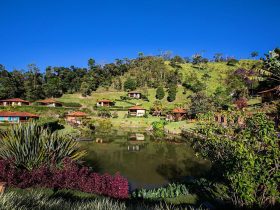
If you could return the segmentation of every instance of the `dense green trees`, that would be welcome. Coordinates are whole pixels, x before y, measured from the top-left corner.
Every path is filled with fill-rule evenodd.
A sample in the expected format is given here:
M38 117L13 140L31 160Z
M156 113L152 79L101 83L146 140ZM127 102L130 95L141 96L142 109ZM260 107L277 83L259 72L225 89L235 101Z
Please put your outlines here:
M160 100L162 100L163 99L165 95L164 88L161 86L159 86L156 91L156 98Z
M124 89L127 91L131 91L136 89L137 87L136 81L134 79L130 78L128 78L124 83Z
M167 99L169 102L173 102L176 98L177 90L177 85L173 84L171 84L168 90L168 95Z
M213 112L203 116L197 129L198 133L208 139L196 139L195 144L203 155L208 157L212 162L216 176L224 178L225 183L229 186L228 191L233 203L239 206L246 207L253 207L257 206L261 208L267 208L275 204L280 202L279 182L280 172L279 168L280 160L279 139L273 122L263 113L258 113L251 116L243 116L246 125L241 126L237 123L233 123L237 117L241 117L242 113L235 113L231 112L227 114L223 113L227 118L228 126L224 126L212 120L215 118Z

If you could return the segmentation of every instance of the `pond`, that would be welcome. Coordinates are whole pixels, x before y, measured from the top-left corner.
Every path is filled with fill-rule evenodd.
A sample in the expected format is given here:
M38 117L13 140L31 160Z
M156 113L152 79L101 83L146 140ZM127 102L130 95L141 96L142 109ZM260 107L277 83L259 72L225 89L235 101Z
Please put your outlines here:
M152 188L162 186L167 184L170 182L179 181L187 178L200 176L206 173L210 167L209 161L196 157L195 153L189 144L185 140L180 137L175 137L177 143L164 140L154 140L153 135L140 130L138 131L111 130L110 132L104 133L97 132L92 136L93 141L81 142L80 143L81 148L86 150L87 154L84 159L85 163L93 168L97 172L114 174L119 172L128 179L132 189L139 188Z

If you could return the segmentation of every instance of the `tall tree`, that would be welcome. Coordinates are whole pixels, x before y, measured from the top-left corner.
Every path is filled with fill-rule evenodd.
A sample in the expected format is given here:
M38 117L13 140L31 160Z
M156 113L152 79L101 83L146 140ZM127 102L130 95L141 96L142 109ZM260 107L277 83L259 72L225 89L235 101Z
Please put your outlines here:
M156 91L156 98L160 100L162 100L163 99L165 95L164 88L161 86L159 86Z

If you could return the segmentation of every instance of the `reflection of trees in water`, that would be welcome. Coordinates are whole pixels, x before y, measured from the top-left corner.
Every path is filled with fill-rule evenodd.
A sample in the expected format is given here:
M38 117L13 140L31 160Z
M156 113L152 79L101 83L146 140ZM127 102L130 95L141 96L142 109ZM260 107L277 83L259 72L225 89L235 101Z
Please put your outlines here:
M91 150L90 155L87 155L84 159L86 165L90 167L93 171L97 172L101 172L102 171L102 167L101 167L102 165L99 158L98 157L97 153L96 152Z
M209 169L209 163L205 162L202 163L192 159L186 159L180 162L184 165L180 165L179 161L176 161L172 160L172 163L165 163L158 165L156 171L166 179L170 181L170 182L175 181L179 181L183 179L184 177L189 176L200 176L206 173Z

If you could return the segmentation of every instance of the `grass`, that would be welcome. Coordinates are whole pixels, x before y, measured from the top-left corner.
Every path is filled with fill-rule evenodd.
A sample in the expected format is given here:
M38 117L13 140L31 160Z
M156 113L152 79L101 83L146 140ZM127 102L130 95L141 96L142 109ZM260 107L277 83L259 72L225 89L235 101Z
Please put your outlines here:
M163 210L165 209L170 210L191 209L189 210L202 209L203 208L196 208L186 205L175 206L164 202L151 203L146 201L128 200L124 201L120 200L114 200L106 197L96 196L92 194L84 193L79 192L70 190L63 190L55 192L49 189L27 189L23 190L19 189L11 188L7 190L7 192L0 196L0 209L11 210L17 209L24 210L30 210L28 209L37 210L93 210L112 210L110 209L119 210ZM179 200L177 204L181 204Z

